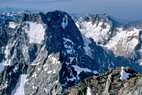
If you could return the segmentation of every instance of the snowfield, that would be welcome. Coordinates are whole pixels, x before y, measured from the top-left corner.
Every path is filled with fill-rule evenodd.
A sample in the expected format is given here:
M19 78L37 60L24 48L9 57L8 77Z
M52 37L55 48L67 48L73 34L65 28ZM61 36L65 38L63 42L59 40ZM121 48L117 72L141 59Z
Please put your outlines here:
M27 32L27 34L29 38L29 43L36 43L40 44L44 39L45 31L44 25L43 24L39 24L35 22L27 22L27 26L25 26L25 29L24 27L26 34Z

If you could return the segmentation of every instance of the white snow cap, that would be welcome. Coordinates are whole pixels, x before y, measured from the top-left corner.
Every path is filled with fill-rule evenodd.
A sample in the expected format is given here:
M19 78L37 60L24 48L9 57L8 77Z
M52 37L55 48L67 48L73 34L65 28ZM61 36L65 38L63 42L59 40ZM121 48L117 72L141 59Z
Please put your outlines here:
M87 87L87 91L86 95L92 95L92 93L90 87Z
M120 73L121 75L120 80L126 80L130 77L128 76L132 74L125 72L124 67L121 67L121 72Z

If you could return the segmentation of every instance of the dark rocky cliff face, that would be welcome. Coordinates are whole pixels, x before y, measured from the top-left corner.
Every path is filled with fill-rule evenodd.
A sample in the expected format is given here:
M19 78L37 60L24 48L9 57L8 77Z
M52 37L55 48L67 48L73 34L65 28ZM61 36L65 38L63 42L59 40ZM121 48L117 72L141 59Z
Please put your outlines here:
M142 82L142 75L135 72L135 71L128 68L123 68L124 71L122 71L122 68L116 68L116 69L108 71L108 72L101 74L93 76L82 81L81 81L79 85L71 88L65 93L61 95L141 95L142 93L141 89L142 85L141 80Z
M69 15L66 13L58 11L53 11L55 12L50 12L46 14L40 13L24 13L19 16L14 16L16 17L11 18L6 15L0 21L0 60L1 64L0 85L0 95L13 95L16 93L23 95L54 95L63 91L69 87L77 84L81 80L88 77L93 75L99 72L103 72L113 67L113 63L110 58L103 49L99 46L97 46L93 40L88 39L82 35Z

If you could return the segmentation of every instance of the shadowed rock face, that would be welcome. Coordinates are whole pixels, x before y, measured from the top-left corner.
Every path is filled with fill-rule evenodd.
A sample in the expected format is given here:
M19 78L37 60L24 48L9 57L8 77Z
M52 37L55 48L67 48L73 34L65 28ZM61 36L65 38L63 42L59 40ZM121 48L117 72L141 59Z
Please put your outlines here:
M141 88L142 90L142 82L141 84L142 78L142 74L136 73L135 71L128 68L124 68L123 71L124 69L125 75L122 70L122 68L116 68L116 69L108 71L108 72L101 74L93 76L89 78L83 80L83 82L82 80L78 86L73 87L66 91L68 92L65 93L60 95L141 95L142 93ZM126 72L128 74L130 75L126 78L122 80L121 77L126 77ZM89 92L88 91L88 89L90 89ZM91 94L89 94L90 91ZM124 74L125 76L123 76Z

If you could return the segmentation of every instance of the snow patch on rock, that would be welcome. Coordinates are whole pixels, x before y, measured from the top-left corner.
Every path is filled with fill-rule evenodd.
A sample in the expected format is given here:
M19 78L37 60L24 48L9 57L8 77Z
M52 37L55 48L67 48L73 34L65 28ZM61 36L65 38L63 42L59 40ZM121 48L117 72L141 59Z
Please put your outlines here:
M53 70L49 71L46 73L50 74L54 71L51 71Z
M34 22L27 22L26 24L28 25L24 27L25 31L27 34L29 38L29 43L36 43L40 44L44 39L45 31L44 25L42 24L41 24Z
M16 88L17 89L13 90L12 95L25 95L24 92L24 87L26 80L27 75L24 74L22 75L21 76L18 83L17 83Z
M9 28L13 28L12 29L16 28L17 24L13 22L9 22Z
M87 87L87 91L86 95L92 95L92 93L90 87Z
M77 78L73 76L72 78L67 78L67 81L75 81Z
M6 61L2 61L0 64L0 71L1 73L4 69L6 65L5 62Z
M73 48L74 43L69 39L67 38L63 38L64 41L63 42L64 46L66 49L67 54L74 54L75 52L75 50Z
M128 76L132 74L125 72L124 67L121 67L121 69L120 76L121 74L120 80L126 80L130 77Z
M51 58L52 64L59 64L60 62L57 58L52 55L54 54L50 54L48 57L50 60Z
M63 18L63 20L61 24L63 29L65 29L68 25L68 16L66 14Z
M79 74L84 71L85 72L91 72L95 74L99 73L97 71L93 71L87 68L82 68L76 65L71 66L73 67L78 74Z

